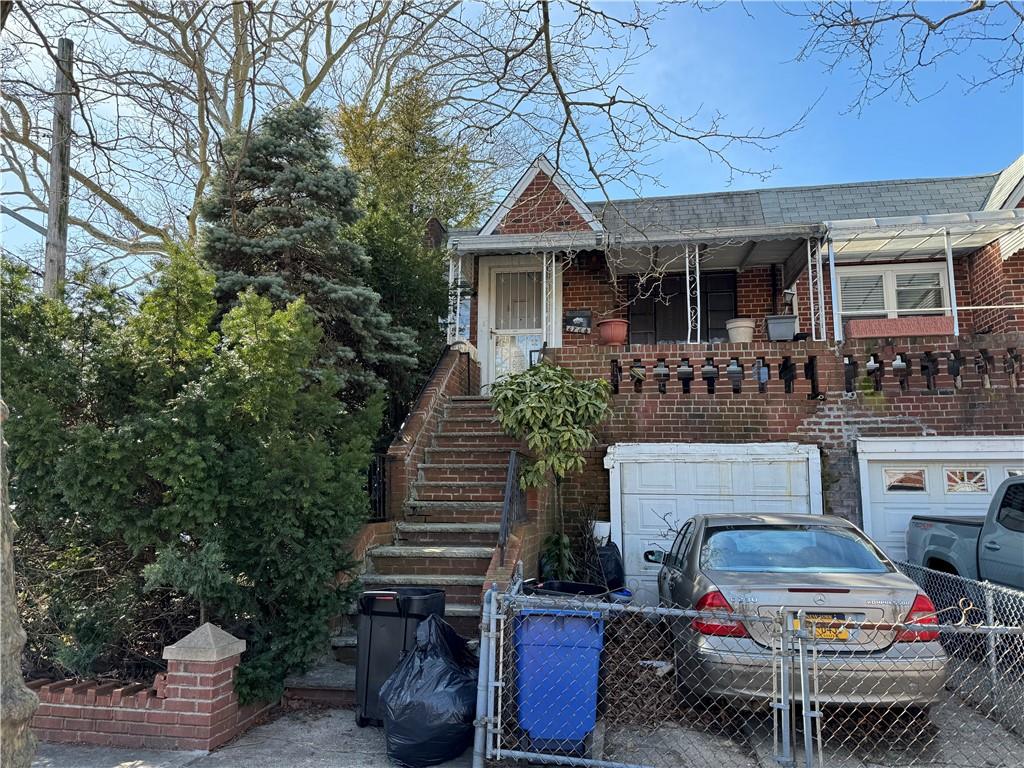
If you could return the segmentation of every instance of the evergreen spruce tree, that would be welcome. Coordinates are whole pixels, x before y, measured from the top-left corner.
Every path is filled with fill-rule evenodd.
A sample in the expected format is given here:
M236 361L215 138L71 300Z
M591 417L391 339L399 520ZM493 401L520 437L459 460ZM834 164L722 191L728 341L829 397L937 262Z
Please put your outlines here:
M362 248L345 235L360 216L353 202L357 193L356 176L334 162L332 140L325 128L323 112L307 106L295 105L276 109L265 117L252 135L236 137L226 142L223 162L201 211L208 223L202 255L217 275L217 295L224 306L235 302L238 295L250 288L282 307L302 295L324 333L317 363L332 370L339 378L343 400L358 407L385 381L400 379L416 366L413 334L398 324L381 308L380 295L368 284L369 262Z

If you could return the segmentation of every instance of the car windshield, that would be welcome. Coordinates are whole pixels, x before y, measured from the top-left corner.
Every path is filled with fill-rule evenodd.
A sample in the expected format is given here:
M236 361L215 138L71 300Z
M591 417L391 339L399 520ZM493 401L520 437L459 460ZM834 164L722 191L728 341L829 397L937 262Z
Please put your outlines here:
M856 531L839 527L793 525L789 526L743 526L712 528L708 530L701 549L700 562L702 568L717 570L744 572L820 572L847 573L883 573L892 570L880 557L875 548Z

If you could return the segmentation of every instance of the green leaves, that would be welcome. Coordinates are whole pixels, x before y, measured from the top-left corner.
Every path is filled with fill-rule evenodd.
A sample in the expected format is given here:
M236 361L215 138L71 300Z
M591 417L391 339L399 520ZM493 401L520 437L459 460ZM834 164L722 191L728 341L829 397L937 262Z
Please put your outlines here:
M322 331L302 298L281 306L253 290L244 291L216 327L213 276L186 251L171 253L137 310L112 299L98 286L81 294L70 309L37 298L25 273L3 263L5 398L11 409L12 494L22 528L20 557L31 580L22 590L37 665L88 674L118 668L133 670L136 658L159 660L160 645L175 641L199 624L198 607L227 630L246 637L250 645L240 673L245 698L273 696L284 676L308 662L324 645L329 620L351 600L352 584L339 588L337 574L352 566L347 546L366 514L365 473L381 410L381 396L371 396L363 408L351 411L337 396L338 382L331 369L317 369ZM89 570L88 588L81 588L83 568Z
M543 484L550 473L558 480L581 470L585 462L584 453L594 442L593 429L609 414L610 386L603 380L578 381L567 369L544 362L493 384L491 400L503 432L524 440L534 459L526 463L520 480L522 487L537 487Z

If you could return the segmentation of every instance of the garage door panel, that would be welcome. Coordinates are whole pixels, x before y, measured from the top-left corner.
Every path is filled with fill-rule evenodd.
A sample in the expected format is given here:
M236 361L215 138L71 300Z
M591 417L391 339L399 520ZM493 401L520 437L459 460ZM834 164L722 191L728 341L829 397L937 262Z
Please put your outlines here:
M645 462L625 464L622 468L622 490L626 493L661 492L671 492L676 486L675 467L672 462Z
M911 458L909 449L906 454L889 459L868 459L865 479L868 508L864 510L864 526L866 531L890 557L900 560L906 557L905 536L912 516L921 515L941 517L986 514L993 492L1008 475L1008 471L1021 463L1016 460L973 459L968 455L951 454L948 458L917 460ZM987 492L954 492L946 488L946 469L980 470L986 472ZM886 490L886 470L907 471L916 469L924 470L925 490Z
M737 508L737 512L750 512L758 514L810 514L809 498L805 497L786 496L782 497L762 497L758 496L742 500L750 505L744 509Z
M669 496L631 494L623 497L623 515L633 522L626 530L626 534L638 534L668 536L694 513L686 511L687 504L683 503L683 499Z

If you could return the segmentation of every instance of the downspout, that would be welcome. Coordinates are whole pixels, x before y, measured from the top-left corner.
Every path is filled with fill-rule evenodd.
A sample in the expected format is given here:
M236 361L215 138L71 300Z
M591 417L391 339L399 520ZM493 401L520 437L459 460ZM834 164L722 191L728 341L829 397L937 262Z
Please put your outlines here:
M831 237L827 237L827 244L828 258L830 277L830 287L833 325L834 341L837 346L844 341L843 330L840 314L840 310L838 290L838 280L837 275L834 249Z
M952 247L948 228L943 229L946 260L947 276L950 304L953 322L953 334L956 338L960 335L959 324L958 307L956 295L956 288L954 276L954 269Z

